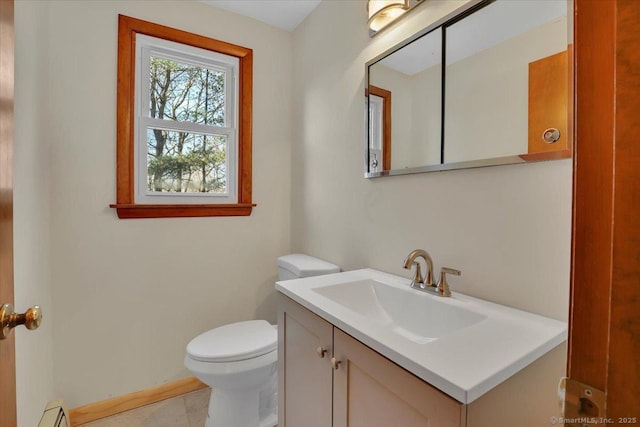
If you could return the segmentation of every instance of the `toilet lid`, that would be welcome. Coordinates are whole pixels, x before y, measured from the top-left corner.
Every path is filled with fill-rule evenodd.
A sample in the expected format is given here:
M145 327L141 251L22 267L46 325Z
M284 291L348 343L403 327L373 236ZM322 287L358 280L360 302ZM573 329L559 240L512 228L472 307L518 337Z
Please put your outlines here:
M292 273L298 278L302 278L326 274L340 272L340 267L336 265L320 259L304 254L290 254L279 257L277 261L278 267L287 270Z
M277 329L264 320L252 320L225 325L208 331L194 338L187 346L187 352L194 360L214 362L224 362L246 360L269 353L277 348Z

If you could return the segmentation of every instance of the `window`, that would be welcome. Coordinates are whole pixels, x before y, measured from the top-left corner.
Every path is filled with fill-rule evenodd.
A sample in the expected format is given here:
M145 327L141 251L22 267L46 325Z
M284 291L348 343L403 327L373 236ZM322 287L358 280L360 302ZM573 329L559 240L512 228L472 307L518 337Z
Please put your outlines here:
M118 83L118 114L117 203L111 206L117 209L119 218L250 215L253 205L251 201L251 129L252 51L246 48L120 15L119 20Z

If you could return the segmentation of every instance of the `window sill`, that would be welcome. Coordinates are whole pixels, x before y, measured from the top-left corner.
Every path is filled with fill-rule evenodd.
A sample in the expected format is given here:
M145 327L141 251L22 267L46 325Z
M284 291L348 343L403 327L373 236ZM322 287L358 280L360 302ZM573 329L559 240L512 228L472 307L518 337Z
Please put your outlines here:
M257 204L220 204L216 205L210 204L179 205L161 204L111 204L110 207L116 209L118 218L123 219L150 218L197 217L239 216L250 216L253 207Z

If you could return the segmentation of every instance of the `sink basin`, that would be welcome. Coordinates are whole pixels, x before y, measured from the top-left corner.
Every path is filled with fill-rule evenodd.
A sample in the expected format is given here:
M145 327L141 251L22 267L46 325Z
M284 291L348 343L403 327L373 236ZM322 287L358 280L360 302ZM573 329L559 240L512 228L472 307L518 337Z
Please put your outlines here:
M406 287L397 287L388 285L376 280L365 279L356 281L316 288L311 290L329 299L377 324L381 327L389 328L394 332L416 343L425 344L459 330L475 324L487 318L487 316L452 304L445 299Z
M276 282L277 290L428 383L463 403L470 403L566 340L567 330L566 323L461 294L454 289L452 297L442 297L411 288L409 279L370 269L362 269L321 276Z

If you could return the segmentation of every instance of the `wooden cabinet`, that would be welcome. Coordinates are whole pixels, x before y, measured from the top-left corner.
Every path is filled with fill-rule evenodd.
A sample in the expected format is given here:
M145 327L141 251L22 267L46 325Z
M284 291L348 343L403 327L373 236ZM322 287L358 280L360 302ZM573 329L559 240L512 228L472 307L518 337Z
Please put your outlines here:
M556 393L558 379L564 375L566 345L559 346L470 404L462 404L399 366L287 297L280 294L278 319L279 417L278 427L479 427L498 425L510 426L523 425L548 425L551 418L559 415Z

